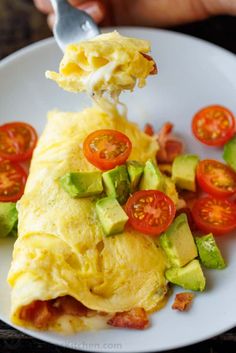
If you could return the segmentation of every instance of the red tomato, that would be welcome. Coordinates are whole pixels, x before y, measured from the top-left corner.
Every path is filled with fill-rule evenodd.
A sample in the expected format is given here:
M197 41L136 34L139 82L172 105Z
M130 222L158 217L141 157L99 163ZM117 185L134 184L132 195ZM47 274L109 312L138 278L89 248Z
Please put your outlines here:
M0 157L13 161L24 161L30 159L37 142L37 134L34 128L30 125L25 123L19 122L13 122L0 126Z
M128 158L131 152L132 146L131 142L128 137L119 131L106 129L107 130L98 130L88 135L84 142L83 147L84 154L88 161L92 164L98 168L102 170L108 170L120 165L124 164Z
M24 170L17 163L13 163L7 160L0 160L0 201L3 202L14 202L21 198L22 194L23 194L27 176Z
M235 119L233 113L223 106L214 105L204 108L195 114L192 121L192 129L193 133L198 140L207 145L212 146L220 146L224 145L227 141L231 139L234 134L235 130Z
M198 163L196 174L198 183L202 190L216 197L228 197L236 193L236 174L231 168L224 164L218 161L214 160L204 160Z
M218 199L208 196L210 197L203 197L197 200L196 201L193 206L192 213L193 218L196 224L199 229L206 233L210 233L211 232L216 235L222 235L232 231L236 228L236 206L234 203L227 200Z
M155 190L143 190L136 192L129 198L125 207L127 215L129 216L129 223L134 229L138 231L146 234L155 236L160 234L167 229L173 220L175 216L176 209L174 204L172 200L162 192Z

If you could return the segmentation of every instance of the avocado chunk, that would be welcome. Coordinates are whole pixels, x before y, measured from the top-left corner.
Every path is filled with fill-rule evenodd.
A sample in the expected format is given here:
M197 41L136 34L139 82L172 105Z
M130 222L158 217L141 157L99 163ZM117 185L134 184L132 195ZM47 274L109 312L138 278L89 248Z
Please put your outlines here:
M162 191L162 190L164 186L164 178L157 165L153 160L148 160L145 165L142 179L141 180L139 188L141 190L157 190Z
M106 197L101 199L96 202L96 211L101 224L106 235L107 236L113 235L119 233L123 231L126 223L128 221L128 217L119 203L115 198L111 197Z
M103 191L102 178L101 172L96 171L94 172L73 172L67 173L62 177L60 179L60 184L61 186L71 197L76 198L81 198L88 197L100 194Z
M236 137L235 135L232 139L227 142L224 146L223 158L230 167L236 171Z
M109 196L117 199L120 204L124 204L127 200L129 196L130 190L130 183L128 174L127 169L125 165L121 165L111 170L104 172L102 175L104 186L107 196Z
M195 259L183 267L173 267L169 269L165 272L165 276L168 281L172 283L182 287L185 289L196 291L202 291L205 289L206 281L200 264L198 260L196 259Z
M127 162L127 168L130 181L130 189L131 193L134 193L137 189L139 183L144 170L144 165L137 161L133 160Z
M185 155L181 155L176 157L173 163L172 168L172 178L178 187L182 189L186 189L192 191L196 191L196 185L195 180L196 168L199 161L199 157L197 155L187 154Z
M160 236L160 244L167 256L169 261L172 266L182 267L198 256L197 249L195 242L188 224L187 215L183 213L176 217L174 221L167 230L167 231Z
M227 266L218 247L212 233L209 234L201 237L195 237L195 239L198 250L200 260L205 267L211 269L223 269Z
M16 209L16 205L15 203L7 202L3 202L5 203L0 203L0 238L5 237L11 234L15 233L15 231L17 227L18 213Z
M177 204L179 199L175 184L171 178L166 176L167 175L163 175L164 181L163 189L162 191L173 201L175 205Z

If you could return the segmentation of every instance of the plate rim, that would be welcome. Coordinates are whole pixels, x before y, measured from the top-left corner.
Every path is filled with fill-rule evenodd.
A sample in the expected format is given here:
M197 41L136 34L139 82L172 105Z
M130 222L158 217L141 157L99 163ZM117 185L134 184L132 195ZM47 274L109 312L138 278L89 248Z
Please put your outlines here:
M129 26L124 26L120 27L105 27L105 33L112 30L135 31L152 32L161 33L173 36L173 37L184 38L193 42L197 44L206 46L218 51L220 50L221 52L235 60L236 59L236 55L228 50L206 40L199 38L186 34L170 30L151 27ZM23 57L33 52L38 51L48 46L50 47L55 45L55 41L53 37L50 37L36 42L22 48L0 60L0 70L6 66ZM91 351L91 349L83 348L70 347L62 342L57 343L56 337L42 337L42 332L35 331L22 328L12 324L10 320L6 320L1 317L0 320L8 325L21 332L29 336L51 344L66 348L83 351ZM166 347L160 351L167 351L172 349L176 349L188 346L205 341L213 337L215 337L235 327L236 323L235 319L235 323L227 326L214 332L214 334L210 334L204 335L200 338L192 339L186 339L184 344L170 344L167 349ZM146 350L140 349L134 351L138 353L149 352L160 352L159 347L151 349ZM123 349L119 350L110 349L106 352L126 352ZM93 349L92 352L102 352L102 350ZM128 352L132 352L131 348Z

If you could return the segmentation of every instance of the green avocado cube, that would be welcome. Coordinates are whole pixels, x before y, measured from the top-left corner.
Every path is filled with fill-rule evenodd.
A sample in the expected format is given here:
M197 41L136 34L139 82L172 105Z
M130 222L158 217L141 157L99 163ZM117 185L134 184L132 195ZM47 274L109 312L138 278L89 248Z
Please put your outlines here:
M126 223L128 221L128 217L119 203L115 198L110 197L106 197L101 199L96 202L96 212L103 229L106 236L114 235L123 231Z
M174 221L167 230L167 231L160 236L160 244L167 256L169 261L172 266L182 267L198 256L197 248L192 234L188 224L187 215L183 213L176 217Z
M121 165L111 170L105 171L102 175L103 182L106 194L111 197L116 198L120 204L124 204L127 200L129 196L130 192L130 183L128 174L127 169L125 165Z
M4 203L0 203L0 238L5 237L9 235L14 232L17 226L18 217L18 213L16 209L16 205L15 203L7 202L2 202Z
M137 190L138 186L138 185L143 174L144 169L144 165L137 161L133 160L127 162L127 168L130 181L130 189L131 193L133 193Z
M148 160L145 165L142 179L141 180L139 188L141 190L157 190L162 191L162 190L164 186L164 178L156 163L152 160Z
M71 197L76 198L81 198L88 197L100 194L103 191L102 178L101 172L96 171L94 172L73 172L67 173L62 177L60 179L60 184L61 186Z
M218 247L212 233L209 234L201 237L195 237L195 239L198 250L200 260L205 267L211 269L223 269L227 266Z
M224 145L224 149L223 158L230 167L236 171L236 136L233 137L233 138Z
M198 260L196 259L195 259L183 267L173 267L169 269L165 272L165 276L168 281L179 286L184 288L184 289L196 291L202 291L205 289L206 281L200 264Z
M199 157L197 155L187 154L185 155L181 155L176 157L173 163L172 168L172 178L173 180L179 188L188 190L192 191L196 191L196 184L195 180L196 168L199 161Z

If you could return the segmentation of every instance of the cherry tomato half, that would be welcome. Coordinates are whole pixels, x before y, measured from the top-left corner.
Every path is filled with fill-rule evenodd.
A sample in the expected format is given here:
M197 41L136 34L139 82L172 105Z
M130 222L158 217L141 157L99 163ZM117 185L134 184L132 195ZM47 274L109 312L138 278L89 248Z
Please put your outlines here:
M13 122L0 126L0 158L7 159L13 161L24 161L30 159L37 142L37 134L34 128L30 125L25 123L19 122Z
M155 236L160 234L167 229L172 222L175 216L176 210L175 206L172 200L162 192L155 190L142 190L134 193L128 200L125 207L126 212L129 217L129 223L134 229L138 231L146 234Z
M115 130L103 129L105 130L98 130L88 135L84 142L83 147L83 151L85 156L89 162L98 168L102 170L108 170L120 165L124 164L128 158L131 152L132 146L131 142L127 136L120 132Z
M196 224L199 229L206 233L210 233L211 232L216 235L222 235L232 231L236 228L236 206L234 203L227 200L217 199L210 196L208 197L203 197L195 201L192 211L192 215L194 220Z
M216 197L228 197L236 193L236 174L231 168L224 164L218 161L214 160L204 160L198 163L196 174L198 183L202 190Z
M192 129L193 133L198 140L207 145L212 146L220 146L224 145L227 141L231 139L235 132L235 119L233 113L223 106L215 105L204 108L195 114L192 121Z
M20 199L24 191L25 183L26 183L27 175L21 166L20 166L16 163L12 163L11 161L5 160L0 160L0 201L3 202L14 202Z

